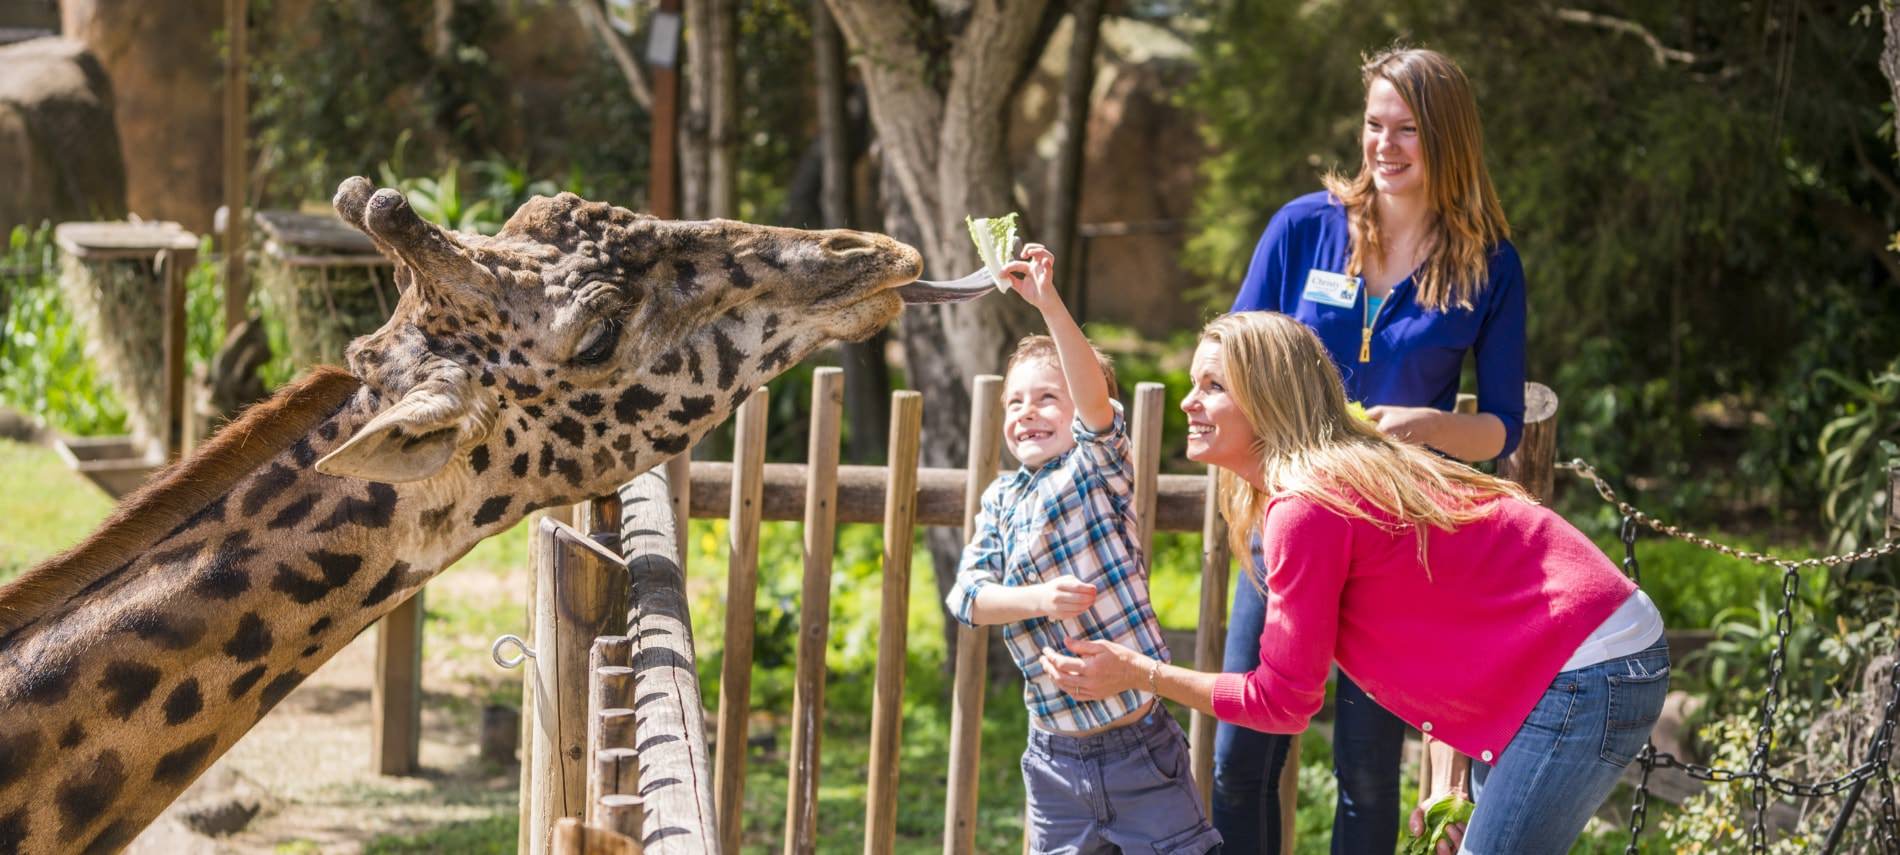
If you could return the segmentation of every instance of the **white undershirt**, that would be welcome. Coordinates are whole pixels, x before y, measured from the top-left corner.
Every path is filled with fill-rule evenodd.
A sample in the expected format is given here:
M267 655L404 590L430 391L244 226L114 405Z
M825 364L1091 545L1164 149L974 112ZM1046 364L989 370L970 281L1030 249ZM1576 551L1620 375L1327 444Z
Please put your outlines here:
M1560 672L1582 668L1641 652L1651 646L1663 635L1664 627L1659 610L1641 589L1637 589L1579 645L1567 662L1560 668Z

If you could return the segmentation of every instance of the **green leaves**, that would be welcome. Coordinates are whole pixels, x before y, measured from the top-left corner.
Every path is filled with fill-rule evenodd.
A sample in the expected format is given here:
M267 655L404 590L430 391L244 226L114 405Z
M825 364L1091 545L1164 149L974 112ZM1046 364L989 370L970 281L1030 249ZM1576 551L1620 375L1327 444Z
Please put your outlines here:
M1445 830L1449 825L1457 823L1468 823L1475 809L1475 805L1461 795L1453 793L1440 798L1427 807L1425 817L1425 834L1414 837L1408 836L1401 847L1400 855L1428 855L1434 851L1438 842L1445 839Z

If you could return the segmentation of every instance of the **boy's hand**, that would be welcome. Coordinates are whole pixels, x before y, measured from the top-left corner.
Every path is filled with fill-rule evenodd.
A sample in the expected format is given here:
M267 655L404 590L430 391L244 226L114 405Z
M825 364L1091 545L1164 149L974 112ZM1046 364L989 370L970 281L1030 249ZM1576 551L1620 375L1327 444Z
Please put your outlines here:
M1031 242L1023 248L1021 255L1023 260L1013 261L1003 267L1005 280L1011 288L1033 306L1042 311L1061 306L1062 302L1053 280L1053 254L1041 244Z
M1096 587L1071 575L1065 575L1037 585L1037 605L1042 614L1052 620L1066 620L1077 616L1092 607L1098 595Z

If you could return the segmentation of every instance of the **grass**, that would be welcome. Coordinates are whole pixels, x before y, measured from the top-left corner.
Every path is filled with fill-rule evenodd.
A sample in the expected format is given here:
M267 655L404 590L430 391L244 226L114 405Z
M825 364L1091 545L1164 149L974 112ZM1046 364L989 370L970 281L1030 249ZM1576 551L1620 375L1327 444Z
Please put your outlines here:
M0 582L4 582L46 558L81 541L111 510L113 501L91 483L72 473L51 449L0 438L0 477L13 488L0 491L0 540Z

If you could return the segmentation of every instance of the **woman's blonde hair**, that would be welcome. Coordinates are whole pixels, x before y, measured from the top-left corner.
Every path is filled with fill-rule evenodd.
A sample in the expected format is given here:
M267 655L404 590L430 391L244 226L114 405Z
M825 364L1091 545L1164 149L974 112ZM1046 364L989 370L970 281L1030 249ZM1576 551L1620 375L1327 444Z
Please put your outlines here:
M1417 124L1424 157L1426 191L1433 212L1426 236L1431 249L1416 274L1417 300L1426 307L1441 311L1453 306L1470 309L1487 276L1489 255L1511 233L1483 158L1483 133L1468 78L1453 60L1432 50L1394 47L1373 55L1362 66L1362 78L1367 91L1378 78L1390 82L1411 110ZM1346 274L1362 276L1369 259L1383 257L1384 237L1379 227L1373 162L1363 162L1359 173L1349 178L1334 170L1324 177L1325 186L1346 208L1354 237Z
M1272 312L1239 312L1218 316L1204 328L1199 341L1215 343L1227 393L1252 428L1263 491L1232 472L1220 472L1219 499L1235 554L1247 555L1267 499L1283 496L1302 496L1345 516L1365 519L1388 529L1411 527L1418 531L1420 562L1424 565L1427 528L1448 531L1488 515L1501 497L1534 501L1522 487L1414 445L1394 440L1348 409L1341 378L1325 348L1313 332L1292 317ZM1389 519L1376 518L1367 508L1383 512Z

